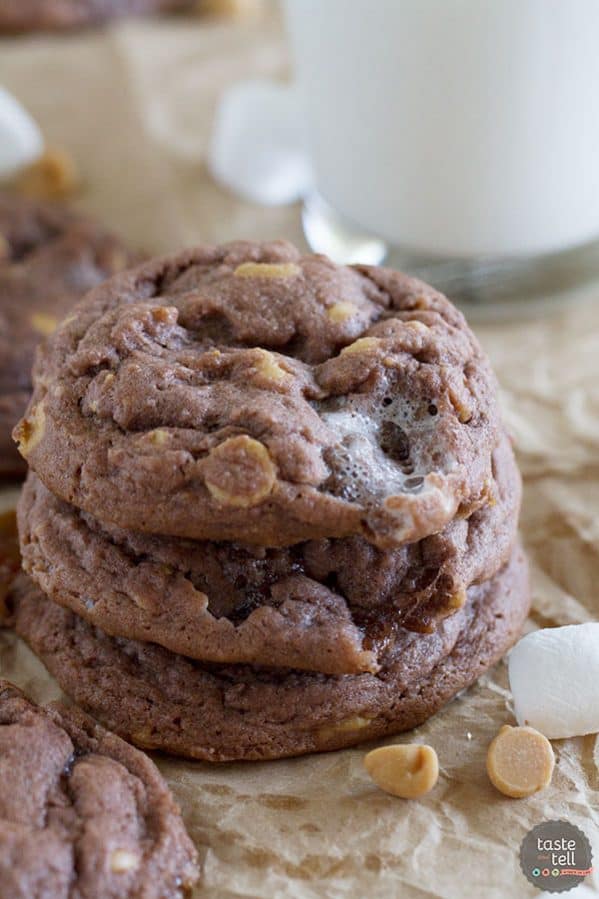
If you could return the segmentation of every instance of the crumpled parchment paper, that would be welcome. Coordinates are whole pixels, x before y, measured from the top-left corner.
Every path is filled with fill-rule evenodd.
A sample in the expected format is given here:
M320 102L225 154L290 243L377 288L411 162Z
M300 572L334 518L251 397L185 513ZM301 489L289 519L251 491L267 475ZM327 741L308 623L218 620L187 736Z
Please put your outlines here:
M550 789L536 797L518 801L501 797L486 780L485 750L501 724L512 721L504 662L424 726L399 739L431 743L439 753L441 772L437 788L423 800L406 803L375 789L362 767L363 748L287 761L214 767L167 758L156 759L180 802L188 826L204 861L204 878L195 895L225 899L236 897L352 897L496 897L537 895L519 870L519 845L528 829L546 819L566 818L587 832L599 864L599 753L594 736L554 742L558 762ZM0 41L0 83L15 93L39 121L49 141L72 152L84 178L78 203L140 246L158 253L200 240L285 237L302 244L298 208L256 208L225 193L210 180L202 161L219 92L231 82L251 75L286 76L287 58L278 20L273 16L240 24L178 21L138 22L68 37L36 37ZM526 482L521 531L532 563L534 606L529 627L574 623L599 618L599 294L594 304L564 308L533 319L477 326L478 333L492 358L502 386L505 412ZM0 672L41 699L57 696L59 691L32 654L10 634L0 634ZM590 878L572 896L599 895Z

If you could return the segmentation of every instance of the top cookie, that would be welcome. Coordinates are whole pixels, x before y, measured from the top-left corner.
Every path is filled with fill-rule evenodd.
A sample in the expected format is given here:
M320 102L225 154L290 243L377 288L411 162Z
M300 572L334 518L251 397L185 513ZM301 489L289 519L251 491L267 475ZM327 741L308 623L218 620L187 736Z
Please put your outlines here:
M31 370L36 345L55 328L74 303L91 288L132 262L133 258L118 240L96 224L60 205L33 202L4 192L0 197L0 475L17 475L24 470L23 460L15 450L10 432L24 411L31 391Z
M162 777L149 758L75 709L56 707L38 708L10 683L0 679L0 896L4 899L99 897L106 899L181 899L198 878L196 851L186 833L178 809Z
M14 432L21 452L52 492L104 521L131 529L199 539L233 540L277 547L311 538L361 535L382 548L396 547L439 531L456 515L466 515L484 503L499 429L494 380L487 360L461 314L442 295L415 279L383 268L337 266L323 256L303 256L288 243L237 243L216 247L202 247L146 264L116 277L90 292L38 353L34 394L26 416Z

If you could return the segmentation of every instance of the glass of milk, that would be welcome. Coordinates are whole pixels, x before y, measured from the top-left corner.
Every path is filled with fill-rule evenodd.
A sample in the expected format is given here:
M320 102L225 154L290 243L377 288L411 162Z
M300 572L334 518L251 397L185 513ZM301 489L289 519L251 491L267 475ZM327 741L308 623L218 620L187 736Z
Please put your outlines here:
M291 41L307 146L316 187L304 210L305 235L312 247L343 261L390 261L429 279L456 298L479 302L585 293L599 278L599 0L285 0L286 21Z

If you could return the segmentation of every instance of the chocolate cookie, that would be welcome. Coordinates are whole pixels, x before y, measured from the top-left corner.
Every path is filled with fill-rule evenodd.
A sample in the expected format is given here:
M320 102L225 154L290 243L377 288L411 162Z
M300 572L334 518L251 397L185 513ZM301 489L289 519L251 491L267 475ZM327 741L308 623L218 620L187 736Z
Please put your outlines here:
M180 813L160 773L148 757L98 725L77 710L59 706L37 707L15 687L3 679L0 683L0 898L5 899L74 899L80 897L111 899L175 899L191 888L198 877L197 854L185 830Z
M94 224L62 206L36 203L7 193L0 195L0 478L22 475L26 468L12 441L11 430L25 410L31 390L31 371L35 348L41 339L51 333L77 300L88 290L124 267L135 258L129 255L118 240Z
M0 32L12 33L39 30L58 30L75 28L93 24L98 24L121 16L145 14L189 8L193 7L193 0L0 0Z
M239 242L221 247L203 247L149 263L115 278L88 294L71 318L47 342L38 363L33 402L15 434L23 455L53 493L105 521L130 529L193 538L279 546L319 537L362 536L382 548L393 548L440 531L455 515L466 516L486 501L491 473L491 453L498 440L495 382L487 360L462 316L444 297L420 282L387 269L338 266L321 256L303 256L287 243L256 244Z
M240 666L220 666L196 663L156 645L110 637L67 610L51 602L22 574L14 584L12 597L16 628L70 696L104 723L139 746L166 750L175 754L213 761L274 758L342 747L414 727L430 717L455 694L473 682L507 650L518 637L529 606L527 568L523 555L517 549L508 565L494 580L470 589L466 605L428 636L399 630L389 644L381 670L376 674L338 676Z
M398 626L423 632L432 631L439 620L457 611L466 600L466 588L497 573L509 558L516 537L520 495L520 479L509 441L505 437L494 454L493 501L467 519L453 520L442 533L396 550L378 550L360 537L312 541L284 549L270 549L157 537L106 527L50 494L35 475L30 475L21 495L19 517L23 566L46 595L112 635L156 642L177 653L207 661L291 667L336 674L378 670L391 632Z

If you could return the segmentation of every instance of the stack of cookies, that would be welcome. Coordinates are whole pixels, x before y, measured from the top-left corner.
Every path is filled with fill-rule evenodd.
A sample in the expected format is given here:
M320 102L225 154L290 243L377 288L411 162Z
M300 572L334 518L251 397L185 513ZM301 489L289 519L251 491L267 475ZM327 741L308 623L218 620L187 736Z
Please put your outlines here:
M496 385L487 360L460 313L431 287L391 270L366 266L338 267L323 256L304 256L286 243L202 247L119 274L90 292L38 352L32 402L14 434L31 470L20 501L19 529L25 576L17 580L12 597L15 627L73 699L112 729L139 746L210 760L274 758L345 746L412 727L422 722L498 660L519 634L529 603L526 566L516 540L521 481L497 408Z

